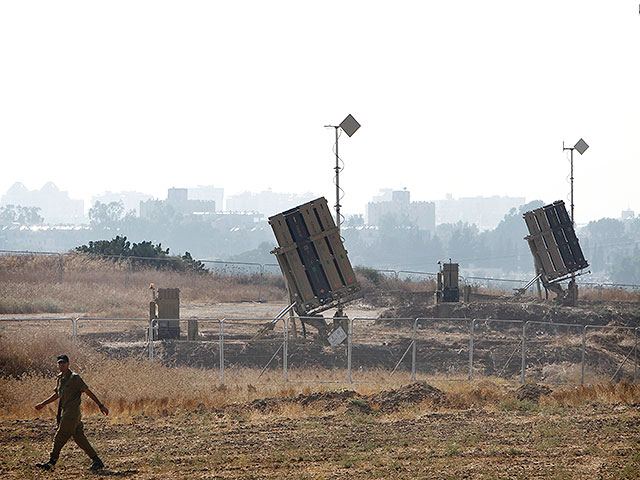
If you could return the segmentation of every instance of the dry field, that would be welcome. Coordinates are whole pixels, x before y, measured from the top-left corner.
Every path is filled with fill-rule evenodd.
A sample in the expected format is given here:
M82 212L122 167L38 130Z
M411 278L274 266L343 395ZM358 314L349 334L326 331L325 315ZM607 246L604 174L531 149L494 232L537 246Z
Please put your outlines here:
M58 256L40 256L22 255L0 256L0 314L61 313L116 317L144 317L148 315L148 302L152 299L148 288L151 282L157 287L180 288L182 302L188 303L264 300L283 300L285 296L284 283L279 276L265 275L261 281L259 275L238 275L232 272L219 272L208 274L199 274L150 269L129 269L126 263L100 259L80 254L64 255L62 273L59 268Z
M308 382L283 382L280 369L269 370L258 380L259 369L236 365L222 383L218 369L189 367L189 350L182 367L173 362L148 361L143 355L113 355L114 348L102 348L96 338L136 340L145 324L83 322L79 340L71 339L71 323L64 321L11 323L0 330L0 479L81 479L99 477L138 479L331 479L336 478L477 479L635 479L640 478L640 386L626 381L615 384L603 383L585 387L522 385L493 376L471 381L449 381L445 375L419 376L421 382L411 382L406 369L391 377L387 368L364 368L356 371L357 383L338 383L347 376L342 368L298 368L298 374ZM148 283L181 288L183 317L235 317L270 318L283 305L284 291L278 278L263 282L261 294L269 303L232 303L259 298L255 278L226 275L191 276L161 271L125 272L121 265L78 257L65 262L64 282L55 284L56 261L39 257L0 257L0 313L45 316L110 316L146 318L149 298ZM66 446L54 474L37 471L33 463L46 459L55 429L55 411L52 405L37 413L32 406L50 395L55 383L55 354L69 353L72 365L111 410L109 417L101 416L90 400L83 401L85 430L108 467L97 475L87 473L88 461L72 442ZM400 289L393 306L385 295L349 309L348 316L377 317L390 307L413 318L419 301L427 305L432 285L385 281L384 287ZM389 351L410 339L410 328L399 329L383 322L370 322L355 333L357 344L376 341ZM464 359L465 332L444 325L438 330L421 330L419 355L426 360L442 345L460 344L459 357ZM608 297L627 306L597 307L594 319L638 325L633 294L598 292L599 300ZM490 312L509 315L521 310L525 315L567 316L567 310L506 302ZM591 336L590 356L617 344L616 362L629 351L628 337ZM479 354L493 360L497 346L514 340L502 330L484 338L495 343L477 344ZM545 347L544 356L560 354L575 339L566 335L557 345L543 332L533 338ZM474 303L458 307L470 310L489 307ZM230 336L251 334L238 327ZM575 310L576 322L588 313ZM363 361L356 348L354 362Z
M352 478L460 479L464 478L637 479L640 474L640 420L638 388L627 385L553 393L539 402L518 399L503 386L489 381L478 385L446 386L439 402L429 394L397 404L397 409L383 410L373 394L366 398L351 391L332 390L321 394L296 394L290 387L283 387L283 397L239 405L212 407L201 404L147 412L142 404L132 413L125 402L112 402L113 415L99 418L95 412L85 416L86 431L108 466L99 476L141 479L253 479L274 478L309 479ZM36 417L32 413L19 419L0 419L0 474L6 479L49 478L72 479L88 478L86 457L74 444L66 446L54 476L38 472L32 464L46 457L54 429L53 411ZM251 385L244 389L229 388L226 392L230 397L251 395ZM425 385L413 384L406 389L430 391ZM389 394L403 397L401 388Z
M112 410L108 417L101 416L92 402L84 399L85 429L108 467L102 473L91 475L137 479L264 479L396 478L453 479L464 478L637 479L640 475L640 386L628 383L582 387L545 387L533 384L522 386L493 378L472 382L449 382L440 377L428 378L426 382L412 383L405 374L390 378L387 371L368 371L359 384L282 382L279 372L270 372L257 384L255 369L236 370L232 382L221 383L217 371L184 367L172 368L146 360L112 359L92 349L87 343L45 331L5 331L0 338L0 479L56 478L63 479L89 479L87 458L72 442L66 446L54 475L35 470L34 463L47 458L56 424L52 405L37 413L32 406L49 395L54 384L53 358L60 350L70 353L73 367ZM323 372L308 373L321 378Z

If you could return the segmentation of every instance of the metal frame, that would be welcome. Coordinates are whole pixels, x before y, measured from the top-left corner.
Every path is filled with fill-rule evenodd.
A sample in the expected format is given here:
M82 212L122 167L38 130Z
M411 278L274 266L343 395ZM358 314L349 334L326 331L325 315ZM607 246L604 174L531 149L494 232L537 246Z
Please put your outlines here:
M475 326L477 322L494 323L501 323L524 324L524 320L496 319L473 319L471 324L470 331L469 365L469 380L473 380L473 369L474 347ZM500 373L502 373L511 360L518 347L522 348L523 342L524 337L520 337L519 345L513 351L507 360Z
M634 382L638 382L638 355L637 351L638 337L638 331L640 327L613 326L607 325L585 325L583 328L583 343L581 369L581 384L584 385L586 360L587 330L589 328L595 329L624 330L629 331L634 330L634 346L627 356L620 365L612 377L608 382L613 382L615 377L624 365L631 354L635 352Z
M550 322L534 321L527 321L523 324L522 343L522 370L521 383L526 383L526 342L527 338L526 333L526 329L529 324L535 325L556 326L564 327L569 328L574 328L584 330L584 326L579 324L555 323ZM571 384L569 383L562 383L565 384Z
M609 381L613 381L629 359L633 358L633 381L638 384L640 375L638 347L638 335L640 327L601 325L587 325L534 321L492 319L446 318L417 317L413 322L411 338L406 349L389 373L390 377L394 374L411 349L411 380L417 380L417 367L418 325L426 320L433 326L440 321L460 321L469 322L469 338L468 380L474 381L474 341L477 335L476 326L479 322L522 324L519 346L521 346L521 371L520 382L525 384L527 360L526 350L527 340L527 326L532 325L557 326L557 327L582 329L581 376L580 384L585 385L586 356L588 329L632 331L634 336L633 346ZM154 329L157 329L157 321L144 318L61 317L4 317L0 319L0 324L14 322L71 321L71 336L79 339L78 326L79 321L130 321L146 323L144 330L148 336L146 346L149 359L154 360ZM240 323L258 326L270 320L262 318L199 318L195 319L181 319L181 321L192 320L208 322L219 322L218 335L220 381L225 382L225 343L226 333L225 326ZM290 382L288 368L288 351L290 324L291 319L301 317L287 317L283 319L283 333L282 342L267 364L262 369L259 379L278 353L282 350L282 372L284 381ZM353 383L352 366L354 327L357 321L381 320L367 317L357 317L348 322L347 340L346 379L331 381ZM411 321L411 318L389 318L388 320ZM571 385L576 383L565 383Z

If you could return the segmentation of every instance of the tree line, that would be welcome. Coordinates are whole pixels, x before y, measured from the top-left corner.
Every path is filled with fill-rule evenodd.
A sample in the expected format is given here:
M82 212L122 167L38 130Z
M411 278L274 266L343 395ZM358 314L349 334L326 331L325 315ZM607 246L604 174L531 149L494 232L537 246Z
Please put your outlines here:
M418 229L409 218L398 215L387 215L377 228L366 227L362 216L348 217L340 230L352 264L384 269L432 272L437 271L437 261L453 260L471 275L527 278L533 275L533 260L525 238L528 233L521 214L544 205L539 199L511 210L493 230L480 231L473 223L439 224L433 232ZM177 213L169 204L158 209L151 218L138 217L134 212L126 212L121 202L97 203L89 210L90 230L56 232L4 231L0 227L0 249L39 249L33 238L37 235L50 235L49 244L59 237L64 239L63 248L72 249L81 244L96 253L130 256L170 256L162 244L170 244L175 251L184 251L193 258L256 262L262 264L277 263L270 251L277 245L270 227L264 222L250 226L232 228L222 227L213 220ZM577 234L593 275L585 278L628 284L640 284L640 218L622 220L603 218L578 229ZM36 208L7 206L0 209L0 225L19 223L37 225L42 223Z
M125 259L133 266L138 267L142 266L175 271L188 271L196 273L206 273L207 270L202 262L195 260L187 250L183 256L169 256L169 248L163 249L161 244L154 244L150 241L144 241L137 243L128 241L126 236L117 236L111 240L103 240L91 241L86 245L77 246L74 251L81 253L117 260Z

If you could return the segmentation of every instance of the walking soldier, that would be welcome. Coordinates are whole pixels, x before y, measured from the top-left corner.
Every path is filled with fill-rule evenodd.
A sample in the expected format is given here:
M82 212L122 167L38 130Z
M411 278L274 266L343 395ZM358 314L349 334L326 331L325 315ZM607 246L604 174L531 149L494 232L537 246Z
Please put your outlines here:
M55 391L50 397L35 406L37 411L59 398L57 417L57 429L52 450L48 462L36 463L36 466L45 470L53 470L58 459L62 448L71 437L84 452L90 457L93 462L90 469L94 471L102 469L104 465L84 434L80 408L82 393L86 393L98 406L103 415L108 415L109 411L106 407L87 386L79 375L69 370L69 359L67 355L59 355L57 358L58 368L60 372L57 376L57 381Z

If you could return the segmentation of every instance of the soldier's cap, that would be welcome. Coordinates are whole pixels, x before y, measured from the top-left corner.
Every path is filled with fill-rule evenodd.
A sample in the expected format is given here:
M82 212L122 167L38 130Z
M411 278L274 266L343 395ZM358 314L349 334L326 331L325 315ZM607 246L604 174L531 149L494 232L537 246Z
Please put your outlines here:
M68 363L69 361L69 359L67 355L66 354L62 354L57 356L57 362L63 362Z

